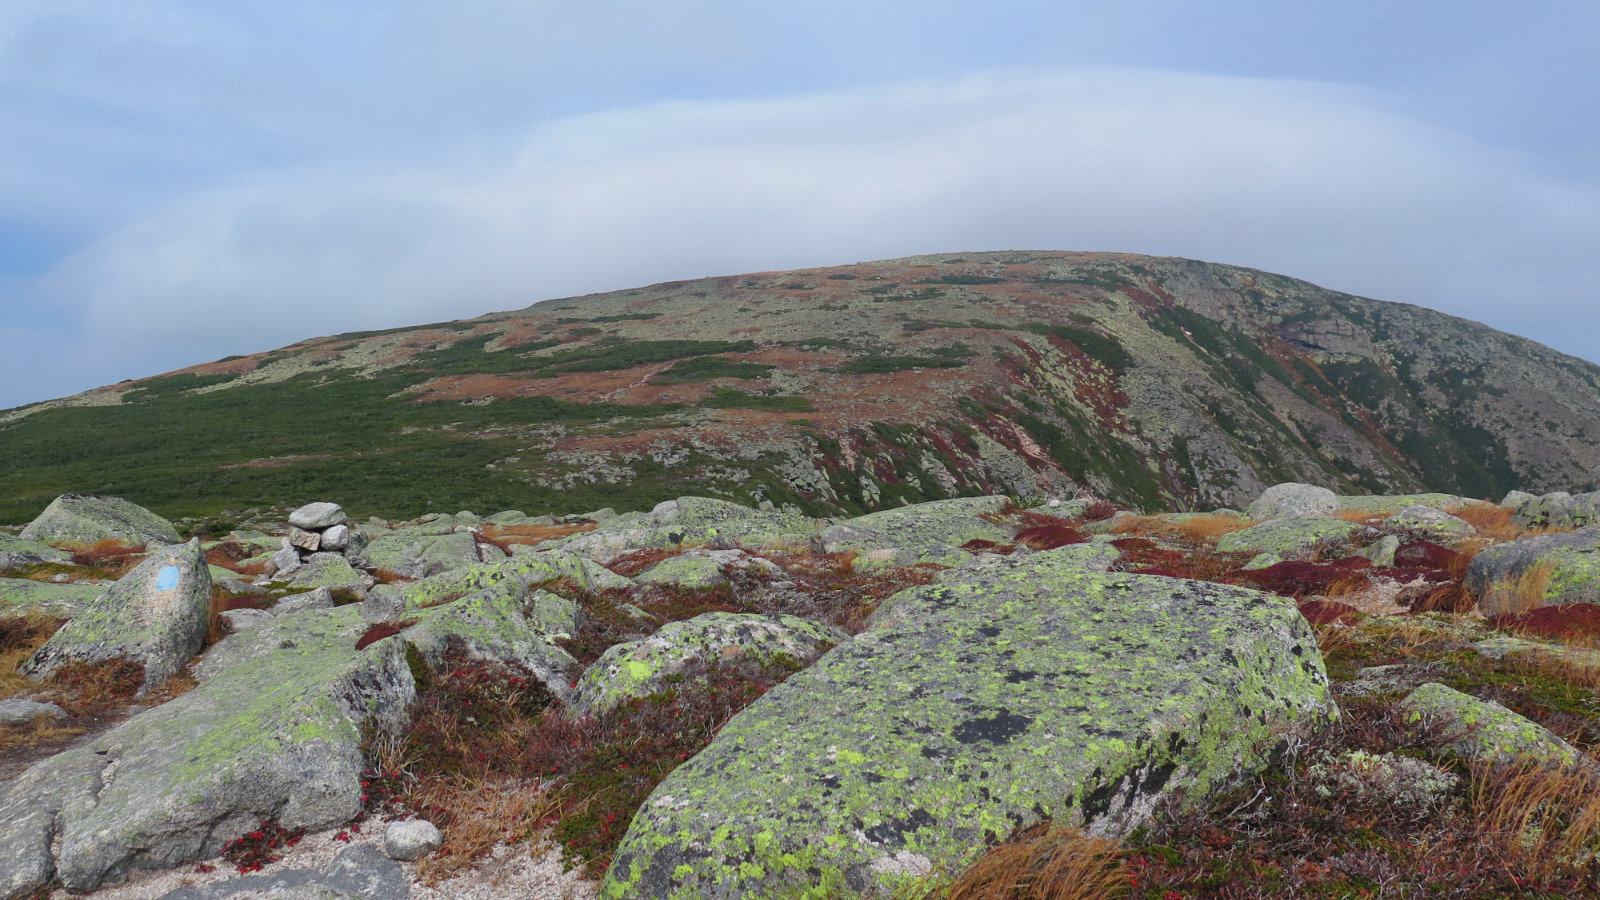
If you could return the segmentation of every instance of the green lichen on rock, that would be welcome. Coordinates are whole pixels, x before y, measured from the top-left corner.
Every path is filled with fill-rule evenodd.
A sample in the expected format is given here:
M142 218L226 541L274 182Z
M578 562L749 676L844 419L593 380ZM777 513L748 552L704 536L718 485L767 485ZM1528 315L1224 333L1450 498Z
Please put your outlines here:
M401 643L386 640L358 653L353 646L367 627L353 607L293 613L223 641L209 653L197 688L34 766L5 786L0 796L0 896L16 896L57 877L69 891L87 891L139 869L162 869L207 856L270 817L290 828L322 828L347 821L361 810L363 760L359 744L364 727L397 732L416 693Z
M1340 519L1327 517L1304 517L1272 520L1250 528L1224 535L1217 542L1217 551L1231 553L1274 554L1285 559L1305 558L1321 551L1339 547L1347 543L1361 531L1361 526Z
M141 694L175 674L203 647L209 626L211 577L198 541L167 547L153 553L84 608L18 668L22 674L41 679L70 661L98 664L126 658L145 667Z
M454 532L454 526L424 525L400 529L375 537L362 554L369 567L411 578L425 577L449 570L466 567L482 561L477 540L470 531Z
M961 869L989 843L1043 817L1119 834L1139 823L1159 797L1180 786L1195 798L1262 763L1284 725L1320 721L1334 712L1313 632L1288 600L1246 589L1149 576L1096 573L1044 551L1007 568L904 591L885 602L868 630L778 686L729 722L710 747L670 774L640 810L615 855L602 891L608 897L666 898L800 896L822 884L888 892L918 874Z
M1383 527L1444 543L1454 542L1476 533L1474 527L1463 519L1427 506L1412 505L1383 519Z
M530 620L524 613L525 590L509 589L515 582L502 582L448 603L417 611L415 623L401 632L401 637L431 665L442 665L447 649L453 646L461 648L469 657L513 663L532 671L555 696L564 701L571 696L571 677L580 668L575 659L555 643L556 637L541 630L536 620Z
M313 589L321 587L352 589L365 592L365 582L361 574L339 553L314 553L299 567L293 570L289 587L296 589Z
M141 547L149 543L176 544L182 540L172 523L147 509L121 498L68 493L59 496L20 532L21 539L61 546L83 546L110 540Z
M1518 584L1536 570L1544 575L1539 605L1565 605L1577 603L1600 603L1600 524L1569 533L1530 536L1485 549L1473 558L1462 584L1478 598L1479 609L1486 615L1527 612L1518 605L1527 600Z
M1445 493L1421 493L1419 494L1342 496L1338 498L1338 508L1342 511L1355 511L1377 516L1390 516L1412 506L1422 506L1441 511L1446 511L1479 504L1475 500Z
M26 540L11 534L0 532L0 570L24 566L36 563L69 563L72 559L71 554L57 549L39 541Z
M1588 759L1580 751L1545 728L1493 701L1481 700L1438 683L1429 682L1417 688L1403 701L1402 706L1411 722L1426 719L1452 724L1462 730L1462 736L1449 746L1467 759L1494 762L1542 763L1558 766L1576 765Z
M37 612L72 618L90 606L108 588L99 585L81 584L59 584L23 579L0 578L0 615L12 615L20 613Z
M811 550L825 523L790 510L759 510L712 498L684 497L658 504L650 513L619 516L601 521L596 529L547 544L603 563L634 550L695 546L741 547L753 550L801 552Z
M726 583L727 579L722 573L720 565L715 559L701 556L679 556L663 560L637 576L636 580L642 584L665 584L688 588L706 588Z
M928 502L869 514L850 519L828 528L821 533L822 548L828 552L864 551L945 546L958 547L971 541L980 540L1001 544L1010 542L1011 530L981 517L985 514L998 514L1008 507L1009 499L1001 496L985 496Z
M662 690L670 679L696 662L719 665L743 665L759 670L787 660L806 664L831 647L847 639L847 635L837 629L790 615L762 615L716 612L665 625L646 639L611 646L580 678L572 708L575 714L598 714L632 698L647 696Z

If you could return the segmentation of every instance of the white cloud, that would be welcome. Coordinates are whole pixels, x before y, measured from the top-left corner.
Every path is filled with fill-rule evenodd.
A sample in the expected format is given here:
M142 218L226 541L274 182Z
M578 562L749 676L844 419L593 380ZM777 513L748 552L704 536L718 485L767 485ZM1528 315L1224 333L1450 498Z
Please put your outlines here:
M1600 313L1592 303L1600 269L1591 240L1600 230L1600 190L1539 175L1532 163L1388 112L1386 96L1326 85L1122 70L1004 72L759 100L665 104L557 121L495 146L464 148L458 161L403 168L388 163L280 171L181 199L71 256L36 287L42 297L83 304L82 331L69 350L92 382L63 383L58 392L338 331L465 317L554 297L695 276L837 263L922 252L1020 248L1120 250L1201 257L1273 270L1359 293L1426 305L1489 322L1595 358L1600 344ZM1533 326L1559 316L1563 325L1540 334Z

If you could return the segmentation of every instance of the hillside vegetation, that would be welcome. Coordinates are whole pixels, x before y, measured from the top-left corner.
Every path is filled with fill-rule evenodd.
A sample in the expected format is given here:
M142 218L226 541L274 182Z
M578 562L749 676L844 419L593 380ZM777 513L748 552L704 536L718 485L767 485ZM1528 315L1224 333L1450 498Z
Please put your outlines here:
M1587 488L1600 470L1600 368L1517 337L1418 307L1366 300L1258 271L1179 259L1061 252L1005 252L921 257L832 268L703 279L545 303L453 323L326 337L0 414L0 521L24 522L66 490L113 492L170 515L204 515L324 497L369 514L522 507L577 512L605 506L645 509L662 499L693 493L838 515L969 494L1004 493L1024 499L1087 491L1144 510L1241 506L1271 482L1307 481L1370 494L1430 490L1495 498L1509 489Z

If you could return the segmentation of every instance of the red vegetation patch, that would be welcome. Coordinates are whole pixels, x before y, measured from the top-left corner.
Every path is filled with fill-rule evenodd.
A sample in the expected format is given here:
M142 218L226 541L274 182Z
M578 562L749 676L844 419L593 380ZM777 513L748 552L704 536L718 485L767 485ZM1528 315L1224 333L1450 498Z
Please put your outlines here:
M1600 606L1587 603L1541 607L1523 615L1501 615L1490 619L1489 623L1497 629L1537 634L1559 638L1600 637Z
M1150 539L1139 537L1120 538L1110 542L1112 546L1125 552L1132 551L1150 551L1159 549L1159 545Z
M666 559L679 555L682 550L661 548L659 549L646 549L629 552L612 560L606 567L617 574L627 577L633 577Z
M1456 551L1428 541L1416 541L1404 545L1396 550L1394 560L1396 566L1432 569L1448 569L1459 555Z
M225 844L220 855L242 873L258 871L264 866L280 859L283 852L295 845L305 833L304 829L289 830L272 821L263 821L259 828Z
M145 678L145 671L142 664L128 659L119 659L96 664L73 660L60 667L47 680L64 699L57 701L75 715L112 705L129 702L135 697Z
M1069 545L1088 542L1088 538L1076 529L1064 524L1043 524L1024 529L1017 534L1015 540L1017 544L1038 551L1047 550Z
M1301 614L1311 625L1352 624L1362 615L1355 607L1337 601L1323 600L1313 600L1299 604L1298 608Z
M65 623L65 619L24 617L0 618L0 653L35 648L40 645Z
M1359 557L1351 557L1336 562L1323 564L1298 561L1286 561L1263 569L1241 572L1240 576L1272 592L1291 597L1301 597L1325 591L1331 584L1371 565L1369 561Z
M72 551L72 560L75 565L103 569L118 577L125 574L134 567L144 554L143 548L132 546L116 540L104 540Z
M1099 521L1111 518L1117 511L1115 506L1105 500L1097 500L1089 505L1085 510L1082 517L1086 521Z
M1008 545L982 539L974 539L961 545L961 549L972 552L1009 553L1013 548Z
M396 623L378 623L371 626L356 643L355 647L357 651L362 650L381 640L397 635L406 628L415 623L414 621Z

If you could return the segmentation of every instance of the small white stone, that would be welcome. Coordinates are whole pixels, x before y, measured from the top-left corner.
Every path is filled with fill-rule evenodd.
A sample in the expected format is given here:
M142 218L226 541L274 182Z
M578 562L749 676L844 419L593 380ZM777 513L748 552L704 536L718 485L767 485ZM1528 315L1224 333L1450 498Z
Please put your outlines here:
M384 848L387 855L393 859L410 861L417 859L442 846L443 838L441 833L435 825L427 820L416 819L391 823L385 830L384 839Z

